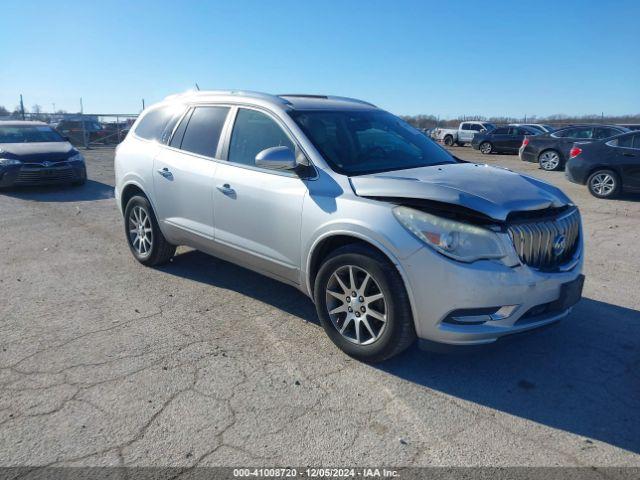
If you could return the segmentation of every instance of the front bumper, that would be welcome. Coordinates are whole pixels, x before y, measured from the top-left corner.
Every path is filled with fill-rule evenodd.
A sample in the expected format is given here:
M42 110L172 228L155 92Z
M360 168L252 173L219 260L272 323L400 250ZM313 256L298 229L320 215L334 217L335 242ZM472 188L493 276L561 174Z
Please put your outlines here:
M421 339L447 345L478 345L492 343L504 336L522 332L547 325L566 317L572 308L558 309L562 286L580 277L583 263L581 238L572 269L567 271L543 272L524 265L509 267L498 261L479 261L468 264L456 262L434 252L427 247L421 249L402 262L412 303L417 336ZM466 317L459 323L451 319L476 314L478 322L465 322L473 317ZM494 318L486 317L495 311Z
M55 184L70 183L82 181L86 179L86 167L84 162L61 162L60 164L56 164L46 167L39 165L32 165L27 163L20 165L7 167L0 169L0 187L50 185Z

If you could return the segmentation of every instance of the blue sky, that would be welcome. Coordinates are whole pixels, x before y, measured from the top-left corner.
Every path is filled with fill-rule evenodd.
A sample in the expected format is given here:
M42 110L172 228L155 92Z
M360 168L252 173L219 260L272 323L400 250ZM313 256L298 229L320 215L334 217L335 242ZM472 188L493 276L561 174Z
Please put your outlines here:
M474 115L620 114L640 112L640 1L557 0L499 1L267 1L68 1L2 0L0 36L0 104L12 110L22 92L27 108L37 103L48 111L54 107L76 112L82 95L86 113L138 113L143 97L148 104L198 84L203 89L248 89L270 92L319 93L352 96L368 100L397 114Z

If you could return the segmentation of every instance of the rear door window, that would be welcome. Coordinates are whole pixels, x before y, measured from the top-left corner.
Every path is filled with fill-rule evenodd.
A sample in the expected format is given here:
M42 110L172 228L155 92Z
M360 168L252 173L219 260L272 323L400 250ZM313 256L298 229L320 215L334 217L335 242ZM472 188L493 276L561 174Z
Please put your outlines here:
M491 133L495 135L504 134L508 134L509 132L509 128L507 127L499 127L495 129L491 132Z
M203 106L201 107L196 107L190 117L183 136L180 147L183 150L208 157L215 158L221 133L224 126L227 115L229 111L229 107Z
M622 132L612 128L602 127L598 127L594 129L594 138L599 139L609 138L610 137L618 134Z

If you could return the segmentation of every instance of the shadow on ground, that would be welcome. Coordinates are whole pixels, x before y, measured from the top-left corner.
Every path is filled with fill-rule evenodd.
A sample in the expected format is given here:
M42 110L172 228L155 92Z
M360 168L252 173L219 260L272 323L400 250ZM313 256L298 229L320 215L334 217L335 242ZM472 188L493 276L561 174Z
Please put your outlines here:
M87 180L85 184L81 186L75 186L68 184L44 186L24 187L13 187L8 189L0 190L0 195L10 196L16 198L29 201L46 202L81 202L114 198L114 190L113 186L93 180Z
M422 352L415 345L405 353L376 367L382 371L418 385L551 427L598 440L640 454L640 312L593 300L584 297L567 319L549 329L519 336L467 355L441 355ZM305 321L317 323L314 307L308 298L295 289L231 264L194 251L176 257L172 263L161 269L167 273L238 292L274 306Z

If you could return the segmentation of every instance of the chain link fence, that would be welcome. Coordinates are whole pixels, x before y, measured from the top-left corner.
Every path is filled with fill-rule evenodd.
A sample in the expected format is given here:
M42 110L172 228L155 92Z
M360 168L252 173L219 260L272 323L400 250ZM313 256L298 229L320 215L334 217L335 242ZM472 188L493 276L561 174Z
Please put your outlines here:
M0 120L17 120L38 121L46 123L68 139L73 145L86 148L91 148L117 145L125 138L137 117L137 114L93 114L45 113L26 113L16 112L8 115L0 115Z

